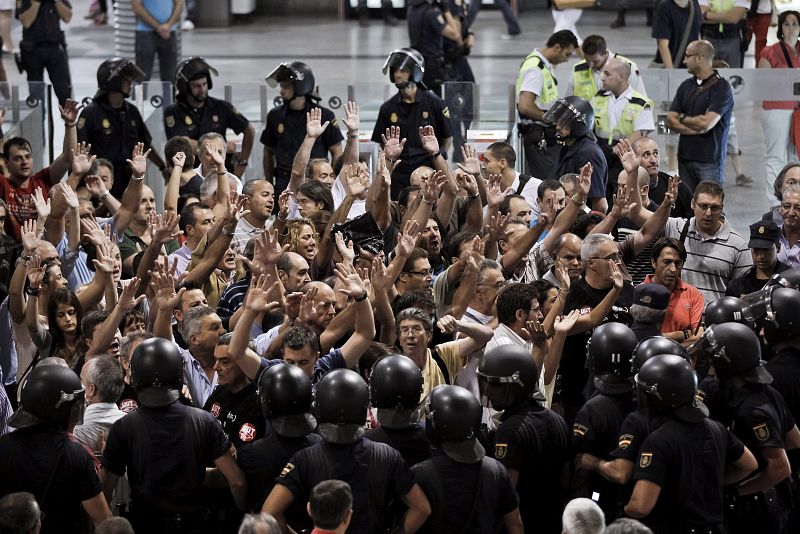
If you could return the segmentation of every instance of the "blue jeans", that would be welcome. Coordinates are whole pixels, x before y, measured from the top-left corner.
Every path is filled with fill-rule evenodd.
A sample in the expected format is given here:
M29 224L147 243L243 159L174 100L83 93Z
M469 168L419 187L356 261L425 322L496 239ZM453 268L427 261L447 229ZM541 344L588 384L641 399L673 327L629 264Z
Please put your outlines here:
M714 182L724 186L724 175L722 171L724 162L720 163L716 162L708 163L681 159L679 155L679 174L682 182L687 185L692 192L701 181L706 180Z
M501 12L507 26L507 30L510 35L519 34L521 31L518 21L510 5L508 0L494 0L495 4ZM471 26L477 16L481 6L481 0L470 0L468 20L469 25Z

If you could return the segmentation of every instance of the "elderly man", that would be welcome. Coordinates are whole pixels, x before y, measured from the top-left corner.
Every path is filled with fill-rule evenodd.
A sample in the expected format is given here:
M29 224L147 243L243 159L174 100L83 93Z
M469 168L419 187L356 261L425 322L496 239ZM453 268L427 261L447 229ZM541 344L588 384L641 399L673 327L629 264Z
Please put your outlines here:
M784 187L781 203L778 209L783 221L780 227L780 249L778 253L778 259L792 268L800 267L800 186L792 185Z
M774 274L782 272L791 267L777 259L781 248L781 230L772 220L763 220L750 225L750 239L748 244L753 262L753 267L748 271L732 280L726 287L726 295L738 297L761 290L767 282Z
M111 426L126 414L117 407L117 403L124 388L124 369L117 359L109 355L101 355L87 361L81 371L80 378L85 390L85 399L86 407L83 418L83 422L74 428L73 434L77 440L93 451L100 451Z

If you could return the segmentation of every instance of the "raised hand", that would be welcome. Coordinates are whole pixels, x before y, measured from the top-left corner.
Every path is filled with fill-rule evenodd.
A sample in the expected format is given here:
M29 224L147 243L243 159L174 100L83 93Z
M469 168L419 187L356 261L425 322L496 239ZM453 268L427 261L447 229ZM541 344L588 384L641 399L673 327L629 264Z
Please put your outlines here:
M559 287L560 291L568 291L570 287L571 281L569 274L569 270L565 262L559 259L556 262L554 273L559 283Z
M457 164L458 168L467 173L474 176L480 175L481 171L480 161L478 157L477 151L472 145L464 144L461 148L463 162Z
M555 191L548 191L545 196L544 201L541 206L540 214L538 219L538 223L548 225L553 224L558 214L557 203L555 195Z
M335 238L336 246L342 258L342 263L346 264L353 265L355 257L354 247L351 239L346 243L345 243L343 235L341 232L335 232Z
M175 154L172 159L173 166L176 167L183 168L186 160L186 156L184 152L180 151Z
M289 249L291 245L287 244L282 247L279 242L278 236L276 231L266 230L259 239L262 241L261 260L266 264L277 264L280 259Z
M21 240L23 245L24 255L30 256L35 252L39 241L36 226L36 222L33 218L28 220L24 221L21 230Z
M400 128L397 126L392 126L386 129L386 133L382 135L382 141L384 145L384 150L387 160L394 162L399 158L404 148L406 142L406 138L400 139Z
M159 310L163 313L167 313L171 314L173 310L177 308L181 296L186 289L182 287L176 294L175 289L175 282L173 277L168 274L155 271L151 273L151 284L155 297L154 301L158 304Z
M554 330L557 332L561 332L568 333L572 328L575 324L579 318L581 314L580 310L572 310L568 315L556 317L554 325Z
M421 190L424 200L430 204L434 204L440 197L443 187L448 182L448 178L442 171L436 170L427 180L423 182Z
M502 188L500 175L494 175L490 174L488 180L486 193L487 197L487 204L491 211L495 211L506 196L513 193L513 188L509 187L504 190Z
M314 319L317 314L315 303L318 291L318 287L313 287L305 292L302 296L299 303L298 314L296 317L292 317L288 303L288 296L287 299L287 316L291 319L296 318L301 324L308 324Z
M371 283L376 292L380 291L385 293L391 287L392 282L388 275L386 266L380 257L375 257L372 262L371 277Z
M367 289L361 277L355 272L346 273L345 267L341 264L338 264L334 270L336 276L343 286L339 290L340 292L349 297L355 298L363 296Z
M668 183L668 191L665 193L664 202L668 202L670 204L674 204L678 198L678 194L679 186L681 183L680 177L676 175L677 176L670 176Z
M91 144L83 142L78 145L77 149L72 149L71 153L72 157L72 172L77 175L84 175L89 172L93 163L97 156L90 154L91 148Z
M69 208L73 209L77 209L79 205L79 200L75 191L66 183L66 182L62 183L61 192L63 196L64 200Z
M97 272L102 272L111 275L113 272L115 266L115 262L112 253L112 247L104 240L102 243L96 246L96 259L91 260Z
M151 233L153 242L159 246L168 243L179 236L184 232L177 230L179 218L175 212L170 211L163 214L150 214L150 220L148 225L148 229Z
M499 214L489 216L488 224L485 225L484 230L485 234L492 240L497 241L505 239L507 234L506 229L506 225L511 215L503 215Z
M614 148L614 151L618 156L622 164L625 171L629 173L636 172L641 164L641 159L637 156L630 143L627 139L621 139Z
M285 220L288 217L290 200L293 194L289 189L285 189L280 195L278 200L279 214L278 212L279 217Z
M39 186L35 190L33 198L34 203L39 219L46 219L49 215L51 211L51 202L49 198L45 201L42 190Z
M311 138L316 138L322 135L322 134L329 125L331 121L326 121L323 125L321 122L322 112L320 108L312 108L307 114L307 124L306 126L307 130L306 135Z
M127 160L127 162L132 171L133 176L137 178L142 178L146 172L147 159L152 149L145 151L143 143L137 143L133 150L131 158Z
M391 172L387 165L387 159L384 151L379 152L377 165L376 170L376 180L381 179L387 188L391 186Z
M146 296L145 293L136 298L136 293L140 284L140 278L134 276L130 281L123 289L118 299L117 305L120 311L124 314L132 310L138 306Z
M358 198L366 189L366 185L367 185L361 176L361 168L359 163L354 163L345 168L344 175L348 195Z
M459 328L458 320L451 315L446 315L440 319L437 323L438 328L444 333L450 335L454 334L458 332Z
M221 173L225 171L224 162L224 156L218 152L210 142L206 142L204 146L205 151L211 158L217 170L217 172Z
M591 184L591 180L593 169L591 163L587 162L581 169L578 182L580 190L584 197L588 196Z
M460 189L464 189L469 196L473 197L479 193L477 181L474 175L462 170L463 171L453 173Z
M93 197L98 198L105 194L108 190L105 185L101 178L97 175L87 175L84 179L85 184L87 189Z
M81 218L80 225L81 223L81 230L83 239L96 246L99 246L107 241L107 237L105 231L97 224L95 220L88 218ZM110 229L110 224L106 227Z
M272 301L269 297L270 293L275 289L279 282L275 282L270 285L269 277L265 275L261 275L257 277L254 276L252 280L246 296L244 305L247 310L259 313L266 311L271 311L281 307L282 303L278 301Z
M539 345L547 341L548 337L544 329L543 323L536 321L526 321L526 327L522 329L522 337L530 341L535 345Z
M359 107L356 102L348 101L345 106L345 117L342 122L345 124L349 133L357 133L359 129L360 123Z
M61 116L65 123L70 126L74 126L77 120L77 118L82 106L80 106L78 102L72 99L67 99L63 106L59 105L59 109Z
M397 254L405 257L410 256L413 251L420 236L419 223L415 220L410 220L405 223L402 233L398 235L396 247L396 252Z
M613 287L618 290L622 288L624 281L623 274L621 269L616 262L611 262L611 268L610 279L613 283Z
M34 254L28 262L26 270L26 274L30 287L34 289L40 289L45 273L46 267L41 264L39 256Z
M432 156L440 152L440 148L439 143L432 126L425 126L419 128L420 141L423 149Z

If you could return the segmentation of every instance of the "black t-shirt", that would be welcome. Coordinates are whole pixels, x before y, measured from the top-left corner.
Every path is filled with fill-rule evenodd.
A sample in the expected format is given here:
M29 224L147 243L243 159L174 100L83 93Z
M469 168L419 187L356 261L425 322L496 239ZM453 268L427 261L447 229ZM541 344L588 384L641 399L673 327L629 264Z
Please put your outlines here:
M200 197L200 192L201 186L203 182L203 178L199 174L195 174L185 185L179 185L179 197L185 197L190 196L198 198Z
M674 66L678 68L686 68L684 57L676 58L681 41L689 19L689 6L682 8L673 1L658 2L653 17L651 35L652 39L667 39ZM688 37L687 44L699 39L702 16L699 5L696 0L692 0L694 4L694 20L691 25L690 32ZM657 49L655 58L656 62L663 63L663 59Z
M670 418L654 428L642 445L634 475L635 480L647 480L659 486L661 491L653 511L642 521L649 526L663 526L669 532L684 531L693 525L713 525L723 523L722 489L725 467L737 461L745 451L741 441L718 422L708 419L695 423L688 423L675 418Z
M785 348L775 354L766 365L767 369L773 377L772 387L780 393L795 421L800 420L800 350L789 348Z
M768 279L760 279L756 277L756 267L753 267L746 272L730 281L726 286L726 296L733 296L739 298L747 294L762 290ZM782 262L778 261L775 268L775 273L779 273L789 269L790 267Z
M678 196L671 211L670 217L690 218L695 215L691 207L692 196L692 192L685 183L681 183L678 188ZM669 174L662 172L658 172L655 182L651 181L648 195L651 201L657 205L662 203L668 190Z
M266 428L266 423L262 413L254 382L251 382L236 394L227 386L218 386L207 399L203 409L211 413L220 423L225 433L237 450L242 446L264 436Z
M40 2L38 13L32 24L26 28L23 25L22 34L23 40L40 46L45 45L52 45L63 44L64 37L60 25L60 18L57 12L54 2ZM16 18L19 19L19 14L28 10L33 4L33 0L17 0L16 5ZM67 7L72 8L70 0L61 0ZM21 42L21 49L25 50Z
M426 64L432 58L441 58L443 54L443 31L445 24L442 12L438 7L432 6L426 2L420 2L415 5L409 5L407 12L407 20L411 44L426 60Z
M467 464L456 462L437 449L431 458L411 468L415 477L431 503L432 513L428 520L418 532L424 533L439 534L452 532L481 534L496 531L496 527L504 515L511 512L519 506L519 500L505 468L497 460L487 457L480 462L472 464Z
M139 406L138 399L138 395L134 387L126 382L124 385L123 391L117 404L120 410L126 413L130 413L136 410Z
M687 160L705 163L718 163L725 160L729 125L734 103L732 88L727 81L715 71L711 76L698 85L696 78L692 76L680 84L670 106L670 112L684 113L688 116L698 116L713 111L721 116L715 126L705 133L697 135L683 135L679 136L678 152L679 158ZM695 92L703 90L698 96L694 97Z
M164 123L167 140L177 136L182 136L197 140L204 134L212 132L217 133L225 137L228 127L238 134L242 133L249 125L249 121L229 102L209 96L204 105L198 108L191 108L185 99L179 96L176 102L167 107L164 111Z
M87 450L80 444L68 438L65 433L37 428L17 430L0 437L0 497L14 492L27 491L34 495L43 512L42 533L80 532L82 517L81 503L100 494L102 489L95 468L94 461ZM44 491L53 472L62 446L64 451L45 499Z
M372 429L365 433L364 437L375 442L388 444L400 453L407 465L412 466L431 457L431 446L426 434L424 424L418 423L406 429L390 429L382 426Z
M610 454L611 458L628 460L633 463L637 461L640 448L646 438L650 432L650 423L649 416L645 413L641 411L635 411L628 414L625 418L620 428L620 432L616 446Z
M132 501L146 507L175 512L190 512L198 510L202 506L203 484L206 468L230 449L230 443L218 421L209 413L174 401L169 406L159 409L142 406L114 423L109 433L102 460L102 466L120 477L126 472L131 488Z
M410 491L414 483L414 479L408 467L398 452L388 445L361 438L352 445L336 445L323 442L301 450L294 454L275 482L284 485L298 501L306 503L313 487L321 481L333 479L349 482L353 493L353 514L349 531L355 533L374 533L382 530L380 526L388 527L384 513L392 501L399 499Z

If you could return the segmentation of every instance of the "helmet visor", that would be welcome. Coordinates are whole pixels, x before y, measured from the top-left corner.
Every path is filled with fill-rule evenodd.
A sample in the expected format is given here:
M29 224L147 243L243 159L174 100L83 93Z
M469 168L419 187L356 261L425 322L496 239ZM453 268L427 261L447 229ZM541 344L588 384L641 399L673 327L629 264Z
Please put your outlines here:
M773 285L752 293L744 295L741 298L743 304L742 317L752 326L756 324L761 320L766 319L774 322L775 317L772 308L772 293L776 287L784 287L780 285Z
M110 79L117 75L132 82L134 84L140 83L145 80L146 76L144 72L132 61L126 61L120 65L118 72L112 72Z
M543 118L545 122L551 123L560 128L571 127L575 121L579 121L585 116L581 111L562 99L560 99L554 103L552 107L546 112Z
M289 67L287 63L282 63L275 68L266 78L266 82L271 88L275 88L281 83L295 80L295 72Z
M382 72L385 74L389 73L390 69L399 69L411 71L417 66L424 74L424 66L420 64L417 60L407 53L399 51L395 51L389 55L382 68Z

